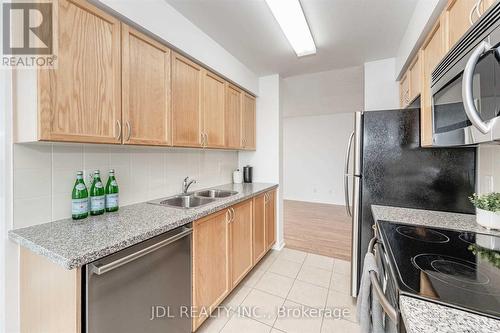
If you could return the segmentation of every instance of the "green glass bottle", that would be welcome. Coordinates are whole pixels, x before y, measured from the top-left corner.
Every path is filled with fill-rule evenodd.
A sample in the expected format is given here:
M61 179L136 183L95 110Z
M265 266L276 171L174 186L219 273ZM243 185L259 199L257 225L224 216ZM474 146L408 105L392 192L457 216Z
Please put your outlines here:
M90 190L90 215L102 215L105 211L105 190L100 177L100 171L95 169L93 181Z
M72 218L75 220L83 219L87 217L89 212L88 201L88 192L83 177L83 172L78 170L75 183L72 192Z
M106 211L109 212L113 212L118 211L119 207L119 190L117 182L115 177L115 173L113 169L111 169L110 171L109 169L109 174L107 182L105 189L106 205Z

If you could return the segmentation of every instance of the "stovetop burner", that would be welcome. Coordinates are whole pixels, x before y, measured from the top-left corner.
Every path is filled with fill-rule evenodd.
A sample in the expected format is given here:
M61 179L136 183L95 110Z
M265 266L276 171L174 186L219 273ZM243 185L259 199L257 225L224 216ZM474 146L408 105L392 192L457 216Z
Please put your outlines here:
M408 238L420 241L431 243L445 243L449 242L449 238L442 233L434 230L423 227L405 226L400 226L396 228L396 232Z
M452 286L481 294L492 294L492 289L497 289L493 286L485 290L480 289L475 287L489 284L491 280L486 274L478 270L477 265L473 262L463 260L449 256L434 254L420 254L412 258L412 263L419 269L429 275L429 276ZM495 294L500 295L500 289Z
M393 275L400 293L436 301L445 304L491 317L500 320L500 237L470 232L464 232L408 225L382 221L378 221L379 233L383 241L391 266L395 271Z

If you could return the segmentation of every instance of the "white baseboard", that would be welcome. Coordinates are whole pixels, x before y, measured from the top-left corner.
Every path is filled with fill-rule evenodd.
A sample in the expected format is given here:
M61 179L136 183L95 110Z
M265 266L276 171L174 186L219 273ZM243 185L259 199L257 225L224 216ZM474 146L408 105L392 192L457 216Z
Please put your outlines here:
M280 243L276 243L272 248L273 250L280 251L285 247L285 242L283 241Z

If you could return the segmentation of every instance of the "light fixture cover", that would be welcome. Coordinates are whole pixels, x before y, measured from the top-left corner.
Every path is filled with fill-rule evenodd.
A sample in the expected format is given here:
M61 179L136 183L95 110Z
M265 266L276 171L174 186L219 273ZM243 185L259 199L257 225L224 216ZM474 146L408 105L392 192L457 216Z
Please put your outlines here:
M316 53L316 47L299 0L265 0L275 18L278 22L282 30L298 57L314 54Z

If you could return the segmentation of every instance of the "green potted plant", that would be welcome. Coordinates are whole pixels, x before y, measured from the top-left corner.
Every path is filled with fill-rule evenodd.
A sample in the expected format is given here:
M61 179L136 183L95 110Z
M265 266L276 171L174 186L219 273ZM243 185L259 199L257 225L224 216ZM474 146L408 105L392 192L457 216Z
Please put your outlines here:
M470 199L473 204L476 208L476 219L477 223L484 227L488 229L500 229L500 193L491 193L487 194L481 195L474 194Z

